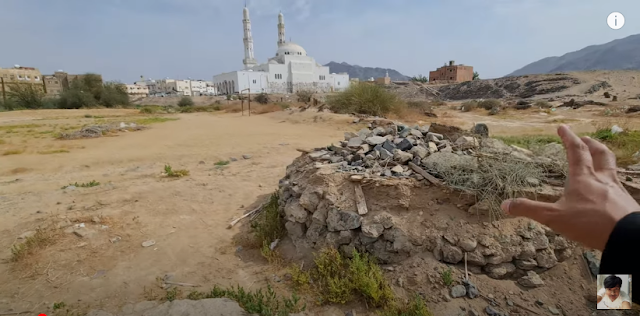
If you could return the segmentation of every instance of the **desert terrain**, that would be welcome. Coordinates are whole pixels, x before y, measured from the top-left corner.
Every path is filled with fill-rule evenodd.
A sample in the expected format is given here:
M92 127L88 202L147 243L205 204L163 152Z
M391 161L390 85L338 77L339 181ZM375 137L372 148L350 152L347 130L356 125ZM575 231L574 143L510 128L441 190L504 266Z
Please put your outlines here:
M45 110L0 112L0 283L0 314L24 312L26 316L54 312L54 305L64 302L65 308L55 308L80 315L96 308L116 313L123 305L144 301L165 299L166 293L158 284L169 273L175 281L193 284L203 291L214 286L241 286L252 291L271 284L280 292L289 293L290 289L281 280L287 272L285 267L270 264L255 250L242 242L248 228L246 220L228 230L229 222L261 204L276 190L287 166L302 153L296 149L323 147L343 140L344 132L361 130L367 123L350 116L309 109L302 111L295 108L258 115L216 112L163 114L142 114L136 109ZM640 121L635 114L624 114L627 107L640 104L635 97L640 91L636 75L604 72L596 74L585 73L574 75L580 82L566 90L533 96L559 105L571 98L610 102L599 92L589 95L584 91L603 79L613 86L612 94L620 94L618 103L605 106L587 105L580 108L556 107L552 110L532 108L524 110L506 109L490 117L484 109L462 112L457 107L467 98L454 98L432 110L438 117L426 117L418 110L398 119L411 124L437 123L457 126L467 131L477 123L486 123L491 136L552 135L559 124L567 124L581 134L617 125L626 130L640 129ZM542 275L547 287L524 291L512 282L491 279L483 275L476 276L484 292L501 299L509 297L531 303L537 300L562 303L565 315L586 315L591 310L584 296L591 293L592 282L579 250L574 256ZM398 295L408 297L407 290L424 292L433 315L457 315L472 310L484 310L484 300L445 300L441 292L447 292L436 280L444 264L425 256L416 256L384 270ZM143 130L118 132L96 138L60 140L55 135L110 122L146 126ZM16 261L11 248L34 234L39 227L54 231L38 250ZM306 312L310 315L344 315L345 311L353 309L360 315L376 315L364 305L316 306L311 299ZM168 164L175 170L189 170L189 176L171 178L162 173ZM547 315L549 311L541 308L536 314L521 310L521 315ZM465 273L456 268L454 273L457 278Z

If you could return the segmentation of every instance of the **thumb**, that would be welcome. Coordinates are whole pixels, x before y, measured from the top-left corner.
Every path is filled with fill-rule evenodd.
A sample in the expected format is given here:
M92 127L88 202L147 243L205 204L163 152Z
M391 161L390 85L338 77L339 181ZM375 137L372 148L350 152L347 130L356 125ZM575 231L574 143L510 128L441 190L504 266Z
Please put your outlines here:
M530 200L525 198L519 198L506 200L501 204L502 211L509 215L529 218L538 222L544 225L546 225L553 216L557 215L557 205L554 203L548 203Z

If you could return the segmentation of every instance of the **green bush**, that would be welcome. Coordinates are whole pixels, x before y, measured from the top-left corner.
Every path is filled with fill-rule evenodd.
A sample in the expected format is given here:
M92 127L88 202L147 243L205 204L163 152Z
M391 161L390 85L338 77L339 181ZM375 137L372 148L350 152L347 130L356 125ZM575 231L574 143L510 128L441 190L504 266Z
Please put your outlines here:
M405 105L394 93L390 92L381 86L371 84L361 83L351 85L344 91L332 96L328 97L327 102L331 110L337 113L356 113L377 116L383 116L393 112L400 112Z
M180 107L194 106L194 103L191 97L187 96L183 96L180 100L177 105Z
M426 83L428 82L428 78L427 77L422 75L418 75L411 78L410 80L415 82Z
M99 102L103 107L112 108L118 106L127 106L130 102L129 97L127 93L126 88L123 84L115 82L108 82L103 85L102 93L101 91Z
M265 93L260 93L253 99L257 102L261 104L268 104L270 100L269 99L268 95Z
M61 94L58 101L58 108L65 109L76 109L83 108L94 107L98 105L98 103L91 93L82 90L77 88L73 88L66 91Z
M490 110L495 107L500 107L502 104L502 102L496 99L486 99L488 100L483 100L479 102L478 103L478 107L482 108L486 110Z
M296 92L296 95L298 99L298 102L304 102L306 103L311 102L314 92L310 90L300 90Z
M40 85L30 84L22 84L15 83L11 84L7 84L8 90L6 93L8 99L10 99L15 103L15 107L19 108L30 109L37 109L42 107L45 94Z

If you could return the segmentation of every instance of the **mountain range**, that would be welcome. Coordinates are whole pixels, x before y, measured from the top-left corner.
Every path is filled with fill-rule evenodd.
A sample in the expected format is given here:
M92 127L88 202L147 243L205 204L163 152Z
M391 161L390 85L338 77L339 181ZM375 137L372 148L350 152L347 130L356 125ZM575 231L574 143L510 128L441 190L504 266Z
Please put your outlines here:
M350 78L357 78L363 81L373 78L385 77L387 71L392 81L405 81L409 80L409 77L404 75L393 69L374 67L364 67L356 65L351 65L345 62L340 63L332 61L326 64L329 68L331 73L348 73Z
M518 76L530 74L543 74L561 72L597 70L640 70L640 34L636 34L620 39L614 40L605 44L589 46L577 51L568 53L558 57L548 57L527 65L511 73L506 76Z

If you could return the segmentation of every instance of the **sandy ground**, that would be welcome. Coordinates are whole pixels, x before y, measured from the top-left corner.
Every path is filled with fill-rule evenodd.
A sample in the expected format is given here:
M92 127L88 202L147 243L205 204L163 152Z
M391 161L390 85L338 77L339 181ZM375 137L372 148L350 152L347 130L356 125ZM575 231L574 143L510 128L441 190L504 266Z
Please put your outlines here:
M154 124L147 130L119 134L115 137L64 141L55 140L50 131L68 130L103 119L129 121L139 118L136 110L48 110L0 113L0 153L15 149L24 150L22 154L0 156L0 296L0 312L30 310L44 313L55 302L64 301L67 305L114 310L125 304L155 298L160 294L156 279L172 272L176 281L201 284L203 290L217 284L227 286L238 284L249 289L262 288L274 271L263 259L250 260L240 255L244 251L233 242L242 228L225 229L229 222L263 201L274 191L288 164L300 154L295 148L320 147L342 139L344 131L360 129L360 125L351 123L352 117L308 111L303 113L279 112L248 117L238 114L201 113L172 115L179 120ZM570 114L539 115L538 111L531 110L491 117L482 112L460 113L443 108L438 111L440 119L420 118L420 122L452 123L468 129L473 123L486 122L494 135L553 133L560 121L586 129L609 122L601 116L601 108L573 110ZM66 221L84 223L89 234L83 238L66 233L56 237L53 244L20 263L11 262L11 248L18 236L39 226ZM168 180L161 174L166 163L177 169L189 169L191 176ZM99 181L99 186L88 188L60 189L68 183ZM213 164L231 157L240 159L222 168ZM154 240L157 244L147 248L140 246L146 240ZM32 126L12 129L6 126L28 124ZM69 152L48 154L41 153L61 149ZM242 159L242 155L251 155L251 159ZM109 239L122 238L113 244Z

